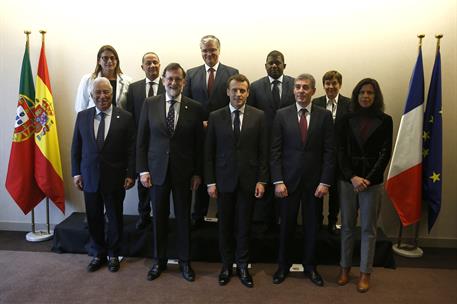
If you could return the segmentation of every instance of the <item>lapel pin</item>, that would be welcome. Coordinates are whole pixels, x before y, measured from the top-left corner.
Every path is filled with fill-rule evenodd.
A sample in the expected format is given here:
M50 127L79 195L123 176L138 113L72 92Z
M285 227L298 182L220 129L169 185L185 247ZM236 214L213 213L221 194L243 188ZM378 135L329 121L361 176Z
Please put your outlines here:
M185 109L188 109L188 106L186 104Z
M116 118L120 118L120 116L116 116Z

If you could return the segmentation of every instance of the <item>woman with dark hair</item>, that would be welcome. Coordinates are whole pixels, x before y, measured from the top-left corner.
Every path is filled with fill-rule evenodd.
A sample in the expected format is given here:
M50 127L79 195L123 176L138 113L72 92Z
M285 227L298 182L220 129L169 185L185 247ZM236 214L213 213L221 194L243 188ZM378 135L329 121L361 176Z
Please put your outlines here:
M361 229L360 275L357 286L358 292L366 292L370 286L370 274L372 270L376 239L377 222L383 188L384 171L391 157L393 124L390 116L384 113L384 106L383 97L378 82L373 79L367 78L360 81L353 90L351 102L352 111L343 117L336 129L337 153L340 178L339 182L342 226L341 233L341 249L340 272L338 280L338 285L346 285L349 281L349 274L352 262L358 208Z
M109 80L113 89L113 98L112 102L113 106L118 106L121 108L125 109L127 92L129 85L133 80L128 76L123 74L120 68L120 64L119 57L115 49L109 45L104 45L99 50L97 54L97 60L94 72L83 76L79 85L76 98L75 107L76 112L79 112L90 107L96 106L90 94L93 82L98 77L104 77Z

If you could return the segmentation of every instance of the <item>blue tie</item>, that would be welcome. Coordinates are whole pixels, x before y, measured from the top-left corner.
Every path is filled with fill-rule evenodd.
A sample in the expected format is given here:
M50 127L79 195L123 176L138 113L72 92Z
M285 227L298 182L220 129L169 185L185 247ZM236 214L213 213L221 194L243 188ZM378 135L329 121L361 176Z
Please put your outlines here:
M100 112L99 114L100 118L100 121L97 133L96 142L97 146L99 151L102 150L104 142L105 128L105 118L106 114L104 112Z
M171 136L174 132L174 122L175 114L174 105L176 102L176 100L171 100L169 101L170 105L169 110L166 118L167 128Z

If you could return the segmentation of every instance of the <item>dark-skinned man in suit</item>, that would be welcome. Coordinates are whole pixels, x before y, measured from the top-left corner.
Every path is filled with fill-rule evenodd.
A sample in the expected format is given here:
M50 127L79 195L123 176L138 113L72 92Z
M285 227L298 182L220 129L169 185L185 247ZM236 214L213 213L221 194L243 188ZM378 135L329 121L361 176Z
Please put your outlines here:
M118 258L123 229L123 201L125 197L125 191L134 185L135 168L135 129L133 117L130 113L112 105L112 86L107 78L101 77L94 80L91 92L91 97L95 102L95 106L78 113L75 125L71 151L72 171L75 187L84 192L84 196L90 240L90 254L94 257L87 267L88 272L95 271L108 262L108 269L112 272L118 271L120 266ZM106 238L105 237L105 223L104 208L108 220ZM108 254L109 260L105 259Z
M202 57L204 64L188 70L186 76L186 85L183 92L184 95L197 101L203 106L204 114L204 126L206 130L209 113L226 106L229 102L229 98L226 93L226 84L229 77L233 75L238 74L238 70L232 67L223 64L219 62L220 48L220 42L218 38L212 35L206 35L200 39L200 48ZM207 193L205 187L200 187L196 194L194 210L192 216L195 228L200 227L204 222L204 217L208 214L209 198Z
M255 200L263 196L268 178L268 148L264 112L245 104L249 94L249 80L243 75L237 74L229 78L227 85L227 94L230 98L230 104L225 107L210 113L205 148L205 180L209 196L217 201L218 208L219 242L219 248L223 265L217 281L221 286L226 285L230 280L232 273L232 265L235 261L237 265L236 270L242 284L249 288L253 287L254 283L248 269L250 229Z
M331 113L326 110L311 104L311 97L316 92L314 76L308 74L301 74L295 79L294 92L296 103L292 105L279 110L276 114L273 130L270 157L271 180L275 187L275 195L279 198L280 212L280 232L278 262L278 269L273 276L273 284L281 284L288 274L292 263L291 249L294 238L298 211L301 204L303 232L303 251L302 262L304 269L304 273L316 286L323 286L324 282L317 270L315 256L316 240L319 224L318 217L319 206L322 202L322 198L327 194L333 180L334 168L335 164L333 127Z
M202 108L199 103L181 94L185 83L185 70L177 63L170 63L164 70L162 78L166 93L151 98L144 103L139 122L137 146L137 171L140 175L140 180L144 187L149 188L153 213L152 225L153 229L153 264L147 275L148 280L156 280L167 267L167 251L169 204L170 191L173 195L177 238L176 243L180 271L184 279L191 281L195 281L195 273L190 264L190 219L191 191L195 191L200 186L203 167L203 140Z
M316 105L326 109L332 112L332 116L336 134L336 127L344 115L349 112L350 103L350 99L344 96L339 93L342 85L342 75L337 71L332 70L325 73L322 79L323 86L325 91L325 95L314 99L312 102ZM334 235L338 235L339 231L336 226L339 211L338 188L338 183L334 182L329 190L328 205L328 224L327 228L328 232ZM321 227L324 219L323 210L320 211L321 217ZM337 175L337 166L335 166L335 179Z
M268 75L261 78L252 83L248 100L248 104L264 111L267 123L268 141L270 141L274 118L277 110L284 107L295 103L295 99L293 94L294 78L283 74L286 67L284 56L280 51L273 50L266 56L265 69ZM264 196L256 202L255 212L253 217L254 221L264 223L269 230L273 230L277 227L279 216L279 212L277 204L275 204L274 191L274 187L270 182L266 187L266 191Z
M126 110L132 113L137 129L141 111L144 102L146 98L151 98L159 94L163 94L165 90L160 77L160 60L158 55L153 52L148 52L143 55L141 67L145 74L145 79L140 80L130 84L127 96ZM135 227L140 230L146 228L151 223L151 219L150 215L151 211L149 192L149 189L145 188L140 182L137 183L138 199L138 209L139 217Z

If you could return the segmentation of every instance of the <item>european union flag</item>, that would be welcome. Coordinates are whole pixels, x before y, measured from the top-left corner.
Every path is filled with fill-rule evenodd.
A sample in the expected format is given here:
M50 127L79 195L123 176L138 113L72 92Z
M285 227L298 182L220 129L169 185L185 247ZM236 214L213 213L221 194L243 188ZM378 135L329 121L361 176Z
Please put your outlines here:
M423 136L423 199L428 205L428 227L429 233L438 216L441 207L442 185L442 97L441 74L441 67L440 50L438 46L429 89L426 108L424 115Z

